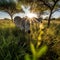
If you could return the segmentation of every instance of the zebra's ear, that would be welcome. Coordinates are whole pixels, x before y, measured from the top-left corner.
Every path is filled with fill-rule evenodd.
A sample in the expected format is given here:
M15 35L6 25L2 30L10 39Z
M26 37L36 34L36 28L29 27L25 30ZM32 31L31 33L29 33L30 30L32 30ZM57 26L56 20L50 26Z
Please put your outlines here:
M22 19L21 17L17 16L14 18L14 22L18 28L19 26L20 28L20 26Z

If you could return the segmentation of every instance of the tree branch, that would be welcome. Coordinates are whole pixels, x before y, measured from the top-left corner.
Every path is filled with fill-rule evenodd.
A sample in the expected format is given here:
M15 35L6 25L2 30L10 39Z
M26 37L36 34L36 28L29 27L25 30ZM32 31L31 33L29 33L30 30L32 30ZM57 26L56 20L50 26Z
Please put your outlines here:
M44 1L46 0L38 0L40 1L46 6L50 9L51 9L51 6Z
M52 11L59 0L55 0L57 1L54 1L54 4L51 9Z
M53 13L57 11L59 11L60 13L60 9L57 9L52 12Z

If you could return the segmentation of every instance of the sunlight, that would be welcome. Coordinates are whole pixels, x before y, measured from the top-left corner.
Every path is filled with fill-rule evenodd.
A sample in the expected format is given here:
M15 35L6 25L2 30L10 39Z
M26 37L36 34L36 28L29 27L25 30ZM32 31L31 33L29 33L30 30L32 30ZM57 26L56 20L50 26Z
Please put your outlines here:
M36 17L37 19L37 14L30 12L30 6L26 7L22 5L23 6L21 6L25 14L25 16L28 16L26 17L31 18Z
M37 19L37 15L33 13L27 13L27 17L30 18L36 17Z

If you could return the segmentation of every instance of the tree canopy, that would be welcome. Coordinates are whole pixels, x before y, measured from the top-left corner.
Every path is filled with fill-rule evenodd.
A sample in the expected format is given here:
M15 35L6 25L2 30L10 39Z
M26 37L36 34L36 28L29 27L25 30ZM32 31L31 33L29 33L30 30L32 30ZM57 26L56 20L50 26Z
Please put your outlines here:
M11 16L11 20L13 15L13 14L20 11L21 10L16 7L18 7L17 4L18 3L17 0L0 0L0 12L1 10L6 12Z

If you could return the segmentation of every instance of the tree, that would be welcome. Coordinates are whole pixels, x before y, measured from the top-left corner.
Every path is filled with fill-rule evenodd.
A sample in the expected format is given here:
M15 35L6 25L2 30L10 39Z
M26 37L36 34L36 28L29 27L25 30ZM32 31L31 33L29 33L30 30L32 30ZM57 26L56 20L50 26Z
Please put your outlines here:
M50 14L48 20L48 28L50 26L50 22L52 14L57 11L60 11L60 7L59 9L60 5L58 2L60 2L60 0L16 0L17 2L16 4L15 0L9 0L9 3L8 0L0 0L0 10L4 10L4 11L8 12L11 17L11 20L13 15L15 12L18 12L22 10L21 7L22 4L27 6L31 6L31 11L34 12L38 12L40 16L42 14L43 14L45 10L49 10L50 12ZM2 8L1 9L1 7L2 7Z
M52 14L55 12L60 10L60 8L59 10L60 4L56 4L59 2L60 2L60 0L37 0L43 3L50 11L50 14L48 20L48 28L50 26L50 22Z
M12 20L13 18L13 14L20 11L22 9L18 9L18 5L17 2L18 4L17 0L16 1L14 0L0 0L0 10L4 11L8 13L10 16ZM19 6L19 8L20 8L20 7Z
M60 11L60 4L57 2L60 2L60 0L23 0L23 3L27 4L27 3L31 6L31 10L35 12L38 11L39 11L40 16L42 12L43 15L43 11L48 10L50 11L50 14L48 20L48 28L50 25L50 21L53 13L57 11ZM20 1L22 0L18 0Z

